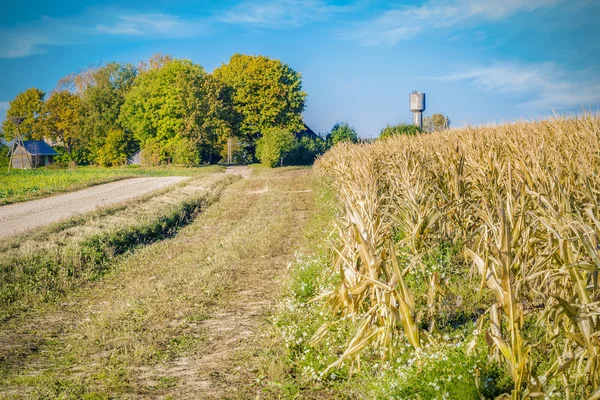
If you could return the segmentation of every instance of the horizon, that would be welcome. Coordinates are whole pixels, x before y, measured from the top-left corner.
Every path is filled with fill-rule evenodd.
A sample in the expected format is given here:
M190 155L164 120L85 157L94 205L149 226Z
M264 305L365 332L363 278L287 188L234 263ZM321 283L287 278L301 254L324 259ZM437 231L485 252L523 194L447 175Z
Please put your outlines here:
M58 3L32 2L25 10L10 3L0 18L0 72L4 77L0 86L0 121L4 120L8 102L21 92L33 86L49 93L61 77L89 66L114 61L136 64L159 52L199 63L209 73L236 53L263 55L283 61L302 74L304 90L309 94L303 119L317 133L328 132L337 121L344 121L355 127L362 138L374 137L388 124L411 123L408 96L414 89L427 94L427 107L424 116L440 113L449 116L452 127L540 119L556 114L580 113L584 109L594 113L600 108L600 86L599 75L600 27L594 23L600 13L600 5L588 0L512 0L503 4L470 0L410 1L395 6L383 1L321 1L272 0L255 2L246 1L204 2L200 6L186 0L167 5L162 2L132 3L127 8L119 7L115 1L78 3L69 1Z

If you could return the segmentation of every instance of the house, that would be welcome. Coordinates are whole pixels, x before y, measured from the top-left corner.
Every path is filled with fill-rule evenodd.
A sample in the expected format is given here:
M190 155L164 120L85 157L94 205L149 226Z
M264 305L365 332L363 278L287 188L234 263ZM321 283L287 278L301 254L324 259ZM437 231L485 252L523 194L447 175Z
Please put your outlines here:
M22 144L18 143L13 143L12 147L9 153L12 160L12 168L25 169L36 168L40 166L44 166L54 163L54 158L58 154L53 148L43 141L31 140L27 141L23 141Z
M295 133L296 138L299 139L306 136L307 137L314 140L318 138L320 138L320 136L315 133L312 129L305 124L304 125L304 129L300 131Z

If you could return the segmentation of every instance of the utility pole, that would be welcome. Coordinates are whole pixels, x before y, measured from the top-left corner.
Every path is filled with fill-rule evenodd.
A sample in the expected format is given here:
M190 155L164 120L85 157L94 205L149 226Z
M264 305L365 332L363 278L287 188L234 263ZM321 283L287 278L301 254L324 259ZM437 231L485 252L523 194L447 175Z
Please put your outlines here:
M227 143L228 148L227 155L227 162L228 164L232 164L233 163L232 158L232 139L231 135L228 139L228 145Z

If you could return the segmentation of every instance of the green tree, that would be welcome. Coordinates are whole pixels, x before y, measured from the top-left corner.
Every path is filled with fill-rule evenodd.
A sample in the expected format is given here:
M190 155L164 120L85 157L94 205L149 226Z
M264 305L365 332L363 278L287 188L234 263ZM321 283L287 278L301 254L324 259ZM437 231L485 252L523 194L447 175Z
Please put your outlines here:
M312 165L317 156L324 153L327 148L327 143L322 137L312 137L304 135L296 139L292 148L284 158L284 165Z
M393 136L400 135L413 135L423 132L418 126L411 124L406 124L402 123L402 124L393 125L389 125L382 129L380 135L380 139L385 139Z
M202 117L200 125L200 131L202 134L197 138L204 160L212 164L213 156L220 157L220 154L225 147L229 138L235 139L239 134L239 128L241 121L241 115L235 109L233 102L233 88L225 84L211 75L208 74L203 77L202 90L201 112Z
M131 88L138 71L131 64L109 63L92 71L84 71L85 76L80 79L86 83L79 86L82 91L82 117L84 122L82 126L82 134L86 139L86 146L89 151L89 161L100 163L99 150L105 145L109 131L123 131L122 139L126 141L126 152L131 153L135 147L135 143L130 132L122 126L119 120L122 105L125 101L125 97Z
M195 143L199 143L206 139L202 125L205 120L206 110L202 103L203 93L204 71L202 67L187 60L172 60L165 62L161 67L149 69L138 76L123 105L120 120L124 127L132 131L135 138L143 147L150 147L163 146L168 154L167 144L181 138L191 138Z
M171 141L169 150L172 155L172 162L175 164L187 166L192 166L199 165L201 161L201 155L197 148L198 144L192 140L188 138L176 138Z
M358 135L356 130L346 122L337 122L333 127L331 131L328 136L328 140L332 146L340 142L349 142L356 143L358 140Z
M432 132L444 130L449 128L450 124L450 120L444 115L440 113L436 113L429 117L424 118L423 124L425 132Z
M256 142L256 153L257 157L263 165L270 167L275 167L281 164L282 160L293 148L295 140L294 134L286 129L272 129L265 132L260 139Z
M103 146L98 149L97 160L98 163L103 166L114 166L126 164L128 155L128 139L124 131L120 129L113 129L108 130Z
M39 117L41 113L44 102L45 93L38 89L32 87L18 94L13 100L9 102L9 107L6 113L6 118L2 125L6 140L13 140L15 132L15 125L9 119L9 117L16 116L20 116L25 117L19 128L20 132L23 136L25 140L30 140L34 138L41 138L41 135L38 131Z
M53 92L43 105L41 121L42 131L44 136L56 141L62 146L67 153L71 154L75 147L80 147L81 137L81 98L78 96L68 91L61 91L57 92Z
M283 62L263 56L253 56L238 54L233 54L228 64L224 64L214 71L214 76L226 85L233 88L233 102L235 109L241 116L239 129L244 136L251 141L256 140L261 134L274 128L287 129L293 133L302 130L304 126L301 114L304 109L307 95L302 89L301 75Z
M9 151L9 147L5 145L0 141L0 168L3 168L8 166L9 162L9 157L8 153Z

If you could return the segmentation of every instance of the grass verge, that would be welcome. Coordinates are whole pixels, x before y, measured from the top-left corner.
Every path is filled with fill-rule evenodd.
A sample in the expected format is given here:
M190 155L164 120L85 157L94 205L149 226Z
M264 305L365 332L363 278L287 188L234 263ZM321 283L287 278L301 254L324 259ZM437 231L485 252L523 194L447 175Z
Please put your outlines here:
M4 321L40 303L45 303L60 297L82 282L96 279L104 274L115 258L142 244L146 244L168 237L192 220L198 211L217 200L223 188L238 178L234 176L218 175L199 177L130 202L56 224L40 232L5 240L0 247L0 320Z
M9 173L5 170L0 171L0 206L7 204L35 199L58 193L73 191L95 185L133 177L150 176L191 176L215 173L221 171L223 167L214 165L203 167L188 168L180 167L145 167L133 166L112 168L89 166L70 169L42 168L27 170L13 170Z

